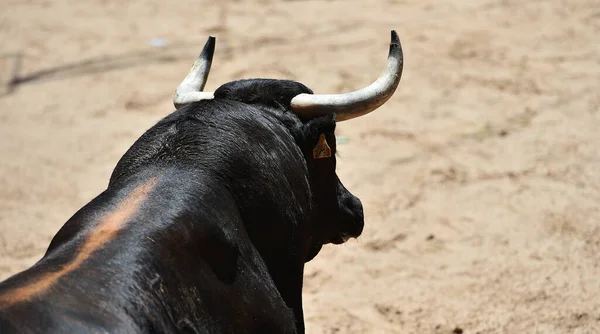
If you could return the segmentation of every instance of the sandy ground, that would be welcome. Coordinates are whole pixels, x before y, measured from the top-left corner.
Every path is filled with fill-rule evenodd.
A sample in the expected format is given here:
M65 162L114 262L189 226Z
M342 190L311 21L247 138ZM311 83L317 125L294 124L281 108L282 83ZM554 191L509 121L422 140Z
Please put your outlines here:
M141 133L172 110L171 95L210 33L217 36L217 49L207 89L212 90L228 80L251 77L287 78L301 81L319 93L347 92L368 85L383 70L391 28L398 30L405 51L405 70L399 89L389 103L371 115L339 124L337 133L348 141L340 145L339 174L346 186L363 200L367 222L363 236L342 246L328 246L307 266L304 301L308 333L453 333L575 333L600 333L600 130L600 2L592 0L546 1L422 1L400 0L376 1L156 1L43 1L3 0L0 4L0 190L0 280L39 260L53 235L74 212L104 189L116 161ZM149 47L149 41L156 36L169 42L165 47ZM7 86L12 77L20 79L17 85Z

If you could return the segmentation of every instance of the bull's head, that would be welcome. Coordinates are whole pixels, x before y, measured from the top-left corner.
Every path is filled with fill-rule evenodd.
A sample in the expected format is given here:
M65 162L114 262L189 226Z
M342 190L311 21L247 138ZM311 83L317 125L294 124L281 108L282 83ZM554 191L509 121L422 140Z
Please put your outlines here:
M293 112L302 123L301 136L295 135L296 141L303 153L309 175L314 211L310 229L309 243L305 261L311 260L326 243L340 244L361 234L364 226L363 208L360 200L349 192L343 185L336 174L336 141L334 131L336 122L348 120L371 112L385 103L394 93L399 83L403 67L403 55L400 41L396 32L392 31L387 64L384 71L377 80L365 88L345 94L314 94L303 85L296 83L298 93L286 101L286 110ZM215 92L202 92L209 74L215 47L215 38L211 36L186 77L177 89L174 99L174 105L178 109L185 105L202 100L215 99Z

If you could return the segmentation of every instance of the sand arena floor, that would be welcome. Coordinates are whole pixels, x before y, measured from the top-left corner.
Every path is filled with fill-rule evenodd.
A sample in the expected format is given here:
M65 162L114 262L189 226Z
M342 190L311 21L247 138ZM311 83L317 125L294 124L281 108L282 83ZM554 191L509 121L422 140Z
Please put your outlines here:
M104 189L115 163L139 135L172 110L171 95L210 33L217 36L217 49L207 90L230 80L255 76L299 80L318 93L348 92L371 83L384 67L390 29L398 30L406 56L402 83L390 102L369 116L339 124L339 176L348 188L363 200L367 224L361 238L341 246L328 246L307 266L304 296L305 315L308 333L451 333L459 328L466 333L600 333L600 39L600 4L592 0L556 1L412 1L408 0L368 1L160 1L36 1L4 0L0 5L0 181L0 280L33 264L41 257L55 232L78 209ZM163 38L167 44L159 48L148 45L153 38ZM6 85L14 77L21 79L18 85Z

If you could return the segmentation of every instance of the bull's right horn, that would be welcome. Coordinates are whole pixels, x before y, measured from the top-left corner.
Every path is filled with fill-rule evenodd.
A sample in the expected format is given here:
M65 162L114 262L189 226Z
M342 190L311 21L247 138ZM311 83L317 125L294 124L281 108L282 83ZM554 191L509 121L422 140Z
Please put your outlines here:
M342 94L300 94L294 97L291 101L291 108L293 112L302 118L313 118L329 114L335 113L337 121L343 121L364 115L376 109L385 103L394 93L400 81L403 68L403 54L399 38L396 32L392 29L391 34L391 40L386 68L377 80L370 85L364 88L353 92Z
M178 87L175 94L173 101L175 108L178 109L185 105L201 100L212 99L214 98L214 92L203 92L210 70L215 48L215 37L210 36L207 41L202 51L198 57L187 75Z

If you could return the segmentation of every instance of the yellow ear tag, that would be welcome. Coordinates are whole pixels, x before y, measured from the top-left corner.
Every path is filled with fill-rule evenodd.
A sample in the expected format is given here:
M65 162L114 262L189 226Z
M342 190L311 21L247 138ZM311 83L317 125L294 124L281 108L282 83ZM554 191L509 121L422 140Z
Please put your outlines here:
M327 158L331 157L332 154L331 149L327 143L326 138L324 134L321 134L319 138L318 142L313 150L313 158L316 159Z

